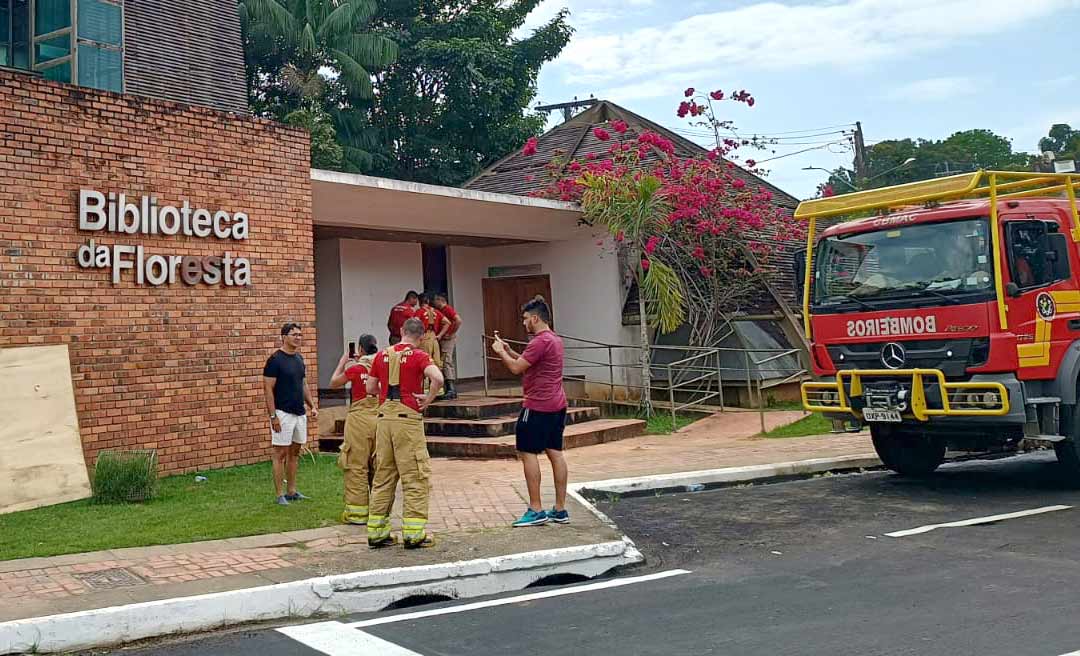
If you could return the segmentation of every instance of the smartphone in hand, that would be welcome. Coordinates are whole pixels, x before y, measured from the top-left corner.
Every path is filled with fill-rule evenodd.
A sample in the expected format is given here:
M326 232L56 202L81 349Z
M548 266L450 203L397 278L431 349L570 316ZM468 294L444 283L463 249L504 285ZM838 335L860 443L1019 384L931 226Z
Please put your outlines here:
M350 359L356 359L356 342L349 342L348 347L348 353Z

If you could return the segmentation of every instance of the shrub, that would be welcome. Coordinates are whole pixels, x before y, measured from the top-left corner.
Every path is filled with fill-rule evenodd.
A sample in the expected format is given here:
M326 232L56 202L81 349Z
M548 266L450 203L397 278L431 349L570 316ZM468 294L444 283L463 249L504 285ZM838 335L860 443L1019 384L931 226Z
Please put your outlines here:
M139 502L150 500L155 494L158 479L156 450L117 451L107 450L99 453L95 466L93 481L93 494L96 502L105 504Z

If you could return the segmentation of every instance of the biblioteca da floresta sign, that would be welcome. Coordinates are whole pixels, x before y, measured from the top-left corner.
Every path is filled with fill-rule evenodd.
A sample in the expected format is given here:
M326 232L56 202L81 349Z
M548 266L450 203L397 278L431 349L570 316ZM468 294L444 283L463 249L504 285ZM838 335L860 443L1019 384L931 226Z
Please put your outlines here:
M242 241L248 239L249 219L246 213L193 208L186 199L179 205L158 206L157 198L151 195L142 196L138 202L122 193L111 192L106 194L93 190L79 190L79 229L83 231L112 233L120 235L177 236ZM203 283L210 285L245 286L250 285L251 273L249 260L226 251L220 256L185 256L170 254L147 254L143 245L105 245L92 238L78 249L77 256L79 267L111 270L113 284L120 283L124 270L131 270L136 284L158 286L181 282L188 285Z

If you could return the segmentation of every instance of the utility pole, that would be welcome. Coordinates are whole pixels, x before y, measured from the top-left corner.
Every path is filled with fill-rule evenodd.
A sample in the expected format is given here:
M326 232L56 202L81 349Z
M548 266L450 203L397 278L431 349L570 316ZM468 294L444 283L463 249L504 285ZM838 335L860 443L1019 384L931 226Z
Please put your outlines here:
M868 178L866 150L863 132L861 122L857 122L854 137L855 162L854 160L856 184L857 187Z
M587 100L578 100L576 96L573 101L569 102L540 106L535 107L536 111L542 111L549 112L555 110L562 110L564 119L563 122L567 122L573 117L575 109L591 107L599 102L595 98L591 97Z

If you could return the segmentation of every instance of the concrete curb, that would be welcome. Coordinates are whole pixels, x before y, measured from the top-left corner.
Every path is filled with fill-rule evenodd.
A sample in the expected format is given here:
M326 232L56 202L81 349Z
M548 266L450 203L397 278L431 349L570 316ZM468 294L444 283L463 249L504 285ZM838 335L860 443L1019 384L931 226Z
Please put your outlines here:
M248 623L378 611L401 599L418 595L439 595L460 599L518 590L554 574L573 574L591 578L624 566L640 563L645 557L626 536L618 541L425 566L394 568L316 578L254 588L150 602L0 623L0 656L24 653L53 653L112 646L150 638L201 632ZM882 464L875 456L861 455L590 482L571 485L569 495L608 526L618 530L614 522L585 497L584 492L622 494L685 488L721 483L733 483L877 467Z
M556 574L574 574L592 578L620 566L641 562L641 554L624 540L436 565L386 569L309 579L295 582L0 623L0 654L53 653L111 646L150 638L207 631L244 623L379 611L394 602L415 595L443 595L453 598L466 598L522 589L538 580Z
M883 465L877 456L867 454L769 464L696 471L633 478L615 479L575 484L571 486L575 496L580 501L582 494L586 492L617 494L646 493L659 490L693 489L697 486L730 483L739 483L786 477L806 476L829 472L849 471L879 467ZM610 525L611 521L585 501L584 503Z

